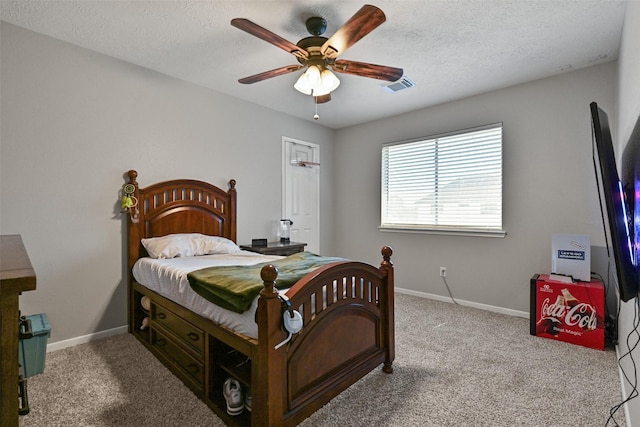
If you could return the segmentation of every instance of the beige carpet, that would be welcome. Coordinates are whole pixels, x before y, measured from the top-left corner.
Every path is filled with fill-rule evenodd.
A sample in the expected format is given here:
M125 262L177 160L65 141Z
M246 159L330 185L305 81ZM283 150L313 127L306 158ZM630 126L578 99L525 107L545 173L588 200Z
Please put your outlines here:
M304 427L319 426L567 426L604 426L609 416L610 408L619 403L621 397L615 352L610 349L605 352L530 336L527 319L516 318L436 301L398 294L396 302L396 361L391 375L375 370L302 423ZM31 412L20 419L20 426L223 426L220 420L131 336L127 334L46 354L45 373L27 379ZM624 427L624 415L622 409L614 416L617 424Z

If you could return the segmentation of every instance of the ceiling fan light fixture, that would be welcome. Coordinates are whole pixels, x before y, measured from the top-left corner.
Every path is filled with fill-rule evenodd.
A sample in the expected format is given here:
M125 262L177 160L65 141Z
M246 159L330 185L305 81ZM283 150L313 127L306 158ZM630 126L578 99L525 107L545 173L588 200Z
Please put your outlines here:
M299 78L294 86L294 88L306 95L311 95L314 88L318 88L321 82L321 75L320 71L318 67L314 65L310 65L307 69Z
M318 66L310 65L305 73L307 84L312 88L316 87L321 84L321 72L319 67Z
M328 69L323 67L322 72L319 66L315 65L310 65L306 71L300 76L294 86L295 89L306 95L320 96L327 95L338 87L340 83L339 79Z
M340 80L336 77L334 73L328 69L324 69L321 74L321 84L326 91L325 95L335 90L340 84ZM316 95L319 96L321 95Z
M311 95L312 92L312 88L308 85L306 77L306 73L303 73L298 79L294 85L294 88L300 92L306 95Z

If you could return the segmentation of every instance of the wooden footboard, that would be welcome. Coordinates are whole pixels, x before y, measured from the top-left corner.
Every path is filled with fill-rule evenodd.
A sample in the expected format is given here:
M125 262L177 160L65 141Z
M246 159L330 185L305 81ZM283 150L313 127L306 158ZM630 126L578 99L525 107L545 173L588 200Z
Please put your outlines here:
M382 251L383 261L379 269L361 262L339 262L322 267L300 281L287 292L292 308L302 315L304 326L283 348L274 348L288 336L282 325L282 304L272 286L278 272L267 267L262 272L265 288L258 305L260 359L255 380L268 386L257 388L258 395L254 394L255 409L260 411L278 408L267 425L295 425L382 363L384 371L390 373L395 355L393 323L393 268L390 259L392 250L386 246ZM273 320L273 309L279 318Z

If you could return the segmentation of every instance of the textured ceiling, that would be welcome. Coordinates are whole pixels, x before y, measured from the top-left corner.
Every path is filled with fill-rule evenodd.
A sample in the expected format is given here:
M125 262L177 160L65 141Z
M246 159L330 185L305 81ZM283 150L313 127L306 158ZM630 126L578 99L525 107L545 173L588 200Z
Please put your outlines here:
M340 58L403 68L406 76L416 83L415 87L395 93L384 91L379 80L340 74L341 85L332 95L332 101L318 106L321 124L336 129L414 110L600 63L617 59L626 2L592 0L423 0L417 1L379 0L374 3L386 13L387 21L346 51ZM248 85L237 83L238 78L297 63L293 56L230 25L231 18L246 18L294 43L308 35L304 23L309 16L323 16L328 22L325 36L329 37L363 5L363 1L324 0L250 1L224 0L213 1L173 0L63 1L1 0L0 17L4 21L279 111L313 121L313 99L292 89L299 72Z

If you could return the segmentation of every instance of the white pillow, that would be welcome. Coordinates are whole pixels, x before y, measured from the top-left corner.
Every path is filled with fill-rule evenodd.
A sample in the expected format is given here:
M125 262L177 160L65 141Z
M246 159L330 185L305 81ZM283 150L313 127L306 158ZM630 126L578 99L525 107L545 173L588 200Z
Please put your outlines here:
M194 256L212 254L228 254L240 252L241 250L234 242L223 237L205 235L198 233L190 233L186 234L171 234L160 237L144 239L140 240L151 258L168 258Z

